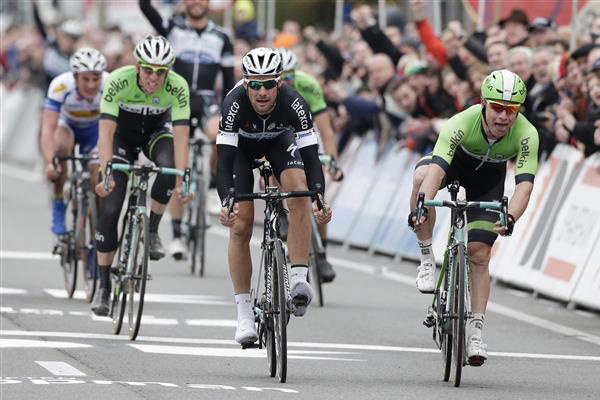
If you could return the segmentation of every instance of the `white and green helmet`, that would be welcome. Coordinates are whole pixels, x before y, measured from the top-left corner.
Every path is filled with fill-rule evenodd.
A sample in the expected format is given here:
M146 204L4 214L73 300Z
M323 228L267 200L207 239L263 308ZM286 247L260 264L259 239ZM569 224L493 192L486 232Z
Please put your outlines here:
M481 98L488 100L496 100L507 101L521 104L525 101L527 92L525 84L521 78L515 73L505 69L494 71L484 79L481 88Z

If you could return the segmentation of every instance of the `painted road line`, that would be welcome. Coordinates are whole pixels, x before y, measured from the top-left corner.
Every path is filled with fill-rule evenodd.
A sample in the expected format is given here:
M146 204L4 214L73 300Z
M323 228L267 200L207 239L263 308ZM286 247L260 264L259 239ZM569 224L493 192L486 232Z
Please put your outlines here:
M55 361L34 361L38 364L56 376L87 376L86 374L65 362Z
M4 287L0 287L0 295L20 295L27 294L27 291L23 289L11 288Z
M439 350L432 348L423 348L375 345L353 344L329 343L299 342L288 342L288 348L309 348L365 351L384 352L433 353L440 354ZM108 334L103 334L68 332L42 331L0 330L0 336L21 336L25 337L32 336L37 337L102 340L123 341L129 343L129 339L125 336L119 336ZM206 339L163 337L154 337L138 336L135 342L147 342L177 344L210 345L214 345L235 346L239 351L239 344L232 340ZM550 359L557 360L570 360L581 361L600 362L600 356L590 356L568 355L536 353L524 353L490 352L489 354L501 357ZM243 351L249 351L249 349Z
M212 305L232 305L233 301L225 301L222 296L202 295L170 294L162 294L146 293L144 297L145 302L159 303L164 304L168 303L173 304L189 304ZM66 299L67 295L65 289L55 289L47 288L43 291L55 298ZM76 290L74 293L73 298L78 299L85 299L85 292L81 290Z
M237 320L208 319L186 319L185 322L187 325L194 326L200 326L221 327L237 327Z
M239 347L234 349L230 348L202 347L190 347L162 345L130 344L128 345L145 353L177 355L200 356L240 358L266 358L266 350L252 349L243 350ZM306 355L309 354L319 354L319 352L312 352L297 354L301 352L288 351L288 359L318 360L323 361L365 361L365 360L337 357L321 357L314 355Z
M82 343L62 342L48 341L38 340L16 339L0 339L0 348L57 348L89 348L94 346Z
M59 256L53 254L49 252L34 252L14 251L10 251L0 250L0 259L8 259L31 260L38 260L42 261L53 260L59 260Z

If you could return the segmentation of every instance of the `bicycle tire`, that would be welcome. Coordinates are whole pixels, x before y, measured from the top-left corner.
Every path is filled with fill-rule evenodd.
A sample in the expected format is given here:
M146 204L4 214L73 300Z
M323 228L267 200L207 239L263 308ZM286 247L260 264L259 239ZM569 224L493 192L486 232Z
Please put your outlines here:
M288 317L285 275L286 261L283 245L280 239L275 240L275 263L276 269L274 275L276 278L273 287L277 289L274 292L275 327L274 327L277 357L277 375L281 383L285 383L287 376L287 329Z
M82 278L87 302L91 304L96 290L98 277L97 268L97 259L96 244L94 238L97 216L96 206L93 195L91 201L87 200L82 208L86 216L83 220L83 226L81 231L81 235L77 241L79 249L78 255L82 262Z
M324 303L322 291L321 279L317 265L317 261L315 252L313 246L309 254L309 270L308 281L315 290L317 301L319 307L323 307Z
M455 281L453 286L456 294L455 301L455 314L456 318L453 319L453 362L455 370L454 385L456 387L460 386L462 372L462 368L464 364L466 347L465 333L466 325L465 296L465 285L466 267L465 249L463 245L458 246Z
M110 314L112 318L112 330L113 334L118 335L121 330L124 317L127 299L126 292L124 289L123 281L120 276L114 278L112 295L111 310Z
M75 203L76 201L76 188L71 186L69 196L66 203L65 217L71 215L70 220L66 221L66 225L72 227L65 236L66 244L66 256L61 257L61 264L63 271L63 277L64 287L67 293L67 298L72 298L76 289L77 281L77 272L78 262L76 248L76 236L79 229L78 226L79 222L78 212L78 208Z
M205 269L205 243L206 221L206 200L205 183L203 177L198 178L197 190L198 198L195 218L193 250L192 262L199 265L199 276L203 278Z
M276 269L274 263L275 258L273 255L273 249L265 250L265 256L263 269L265 272L265 294L266 292L266 288L270 286L271 290L270 296L265 295L263 312L265 316L265 337L269 375L275 378L277 371L276 342L274 329L275 323L274 305L273 298L275 297L274 292L276 290L274 274ZM270 278L267 269L270 269Z
M315 288L318 299L318 303L320 307L323 307L324 303L322 284L322 280L320 272L318 265L318 256L317 250L323 246L320 242L321 238L318 229L315 222L311 220L311 248L309 262L310 263L309 267L312 272L313 278L314 283L313 288ZM310 219L314 218L312 215Z
M443 363L444 366L443 371L443 379L445 382L449 381L451 372L452 358L452 349L453 337L451 331L452 326L450 320L445 316L447 308L445 303L448 301L447 292L448 288L449 270L448 265L446 265L442 284L443 291L446 291L446 299L444 299L442 303L442 297L438 293L438 310L437 310L439 322L439 326L438 331L440 339L440 346L442 351ZM450 323L450 327L446 326ZM452 310L451 306L449 309Z
M149 249L149 225L148 216L144 213L140 212L136 217L136 225L133 237L132 250L131 254L134 271L128 271L127 280L127 293L129 298L128 317L128 334L130 340L135 340L138 334L141 325L148 269Z
M192 222L195 220L194 210L197 199L194 197L186 206L185 218L185 222L182 221L182 235L186 235L185 236L186 247L191 251L189 255L191 259L190 268L190 274L195 275L196 264L194 259L196 250L194 245L195 241L195 230Z

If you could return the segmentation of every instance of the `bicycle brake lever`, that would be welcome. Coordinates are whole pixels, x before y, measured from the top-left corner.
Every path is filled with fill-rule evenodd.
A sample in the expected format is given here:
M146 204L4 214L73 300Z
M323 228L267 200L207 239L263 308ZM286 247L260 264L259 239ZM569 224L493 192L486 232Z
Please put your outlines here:
M424 192L419 192L416 206L417 208L417 213L416 217L415 226L420 225L420 221L423 215L424 199Z
M189 194L190 184L189 186L190 180L191 169L190 168L186 168L184 173L182 187L183 185L183 192L182 194L184 198L187 198Z
M320 183L316 183L318 184L315 184L316 194L316 198L317 206L320 212L321 211L325 209L323 208L325 208L322 194L320 192L321 188L321 184Z
M105 175L105 180L104 184L105 188L105 191L108 192L110 188L110 182L112 171L112 161L108 161L105 171L106 177Z
M231 215L232 211L235 201L235 189L236 188L232 187L229 189L229 193L228 196L226 200L226 204L228 209L228 217Z

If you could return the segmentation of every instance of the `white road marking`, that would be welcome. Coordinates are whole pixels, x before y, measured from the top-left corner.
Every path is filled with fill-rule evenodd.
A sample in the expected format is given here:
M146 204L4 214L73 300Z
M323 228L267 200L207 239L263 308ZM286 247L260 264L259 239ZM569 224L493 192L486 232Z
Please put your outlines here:
M93 346L81 343L63 342L59 342L38 340L14 339L0 339L0 348L88 348Z
M431 348L404 347L394 346L330 343L298 342L288 342L288 348L306 348L329 349L386 352L438 353L439 349ZM40 337L106 340L130 342L127 336L119 336L108 334L81 333L73 332L37 331L6 330L0 330L0 336L20 336L27 337L29 336ZM178 338L168 337L152 337L138 336L135 342L148 342L178 344L209 345L224 345L233 346L241 350L236 342L232 340L214 339ZM552 359L600 362L600 356L559 355L555 354L533 353L524 353L490 352L489 354L502 357ZM250 349L242 351L249 351Z
M26 290L22 289L14 288L0 287L0 295L17 295L26 294L27 292Z
M34 361L38 364L56 376L63 376L61 377L70 376L87 376L86 374L65 362L55 361Z
M10 259L33 260L40 260L44 261L49 260L58 260L60 256L51 254L50 252L36 252L14 251L10 251L0 250L0 259Z
M266 358L266 350L252 349L243 350L239 348L194 347L173 346L161 345L129 344L129 346L146 353L178 355L204 356L215 357L260 358ZM324 357L305 355L301 354L320 354L320 352L300 352L288 351L288 358L293 359L303 359L329 361L366 361L364 360L336 357ZM325 352L328 354L341 354L339 353Z
M212 305L232 305L234 302L223 300L223 296L203 295L171 294L164 294L146 293L144 297L145 302L159 303L163 304L167 303L178 304L189 304ZM62 299L67 298L66 290L62 289L54 289L48 288L43 290L53 297ZM85 292L81 290L76 290L74 293L73 298L78 299L85 299Z
M237 327L237 320L208 319L186 319L185 321L187 325L194 326L202 326L223 327Z

